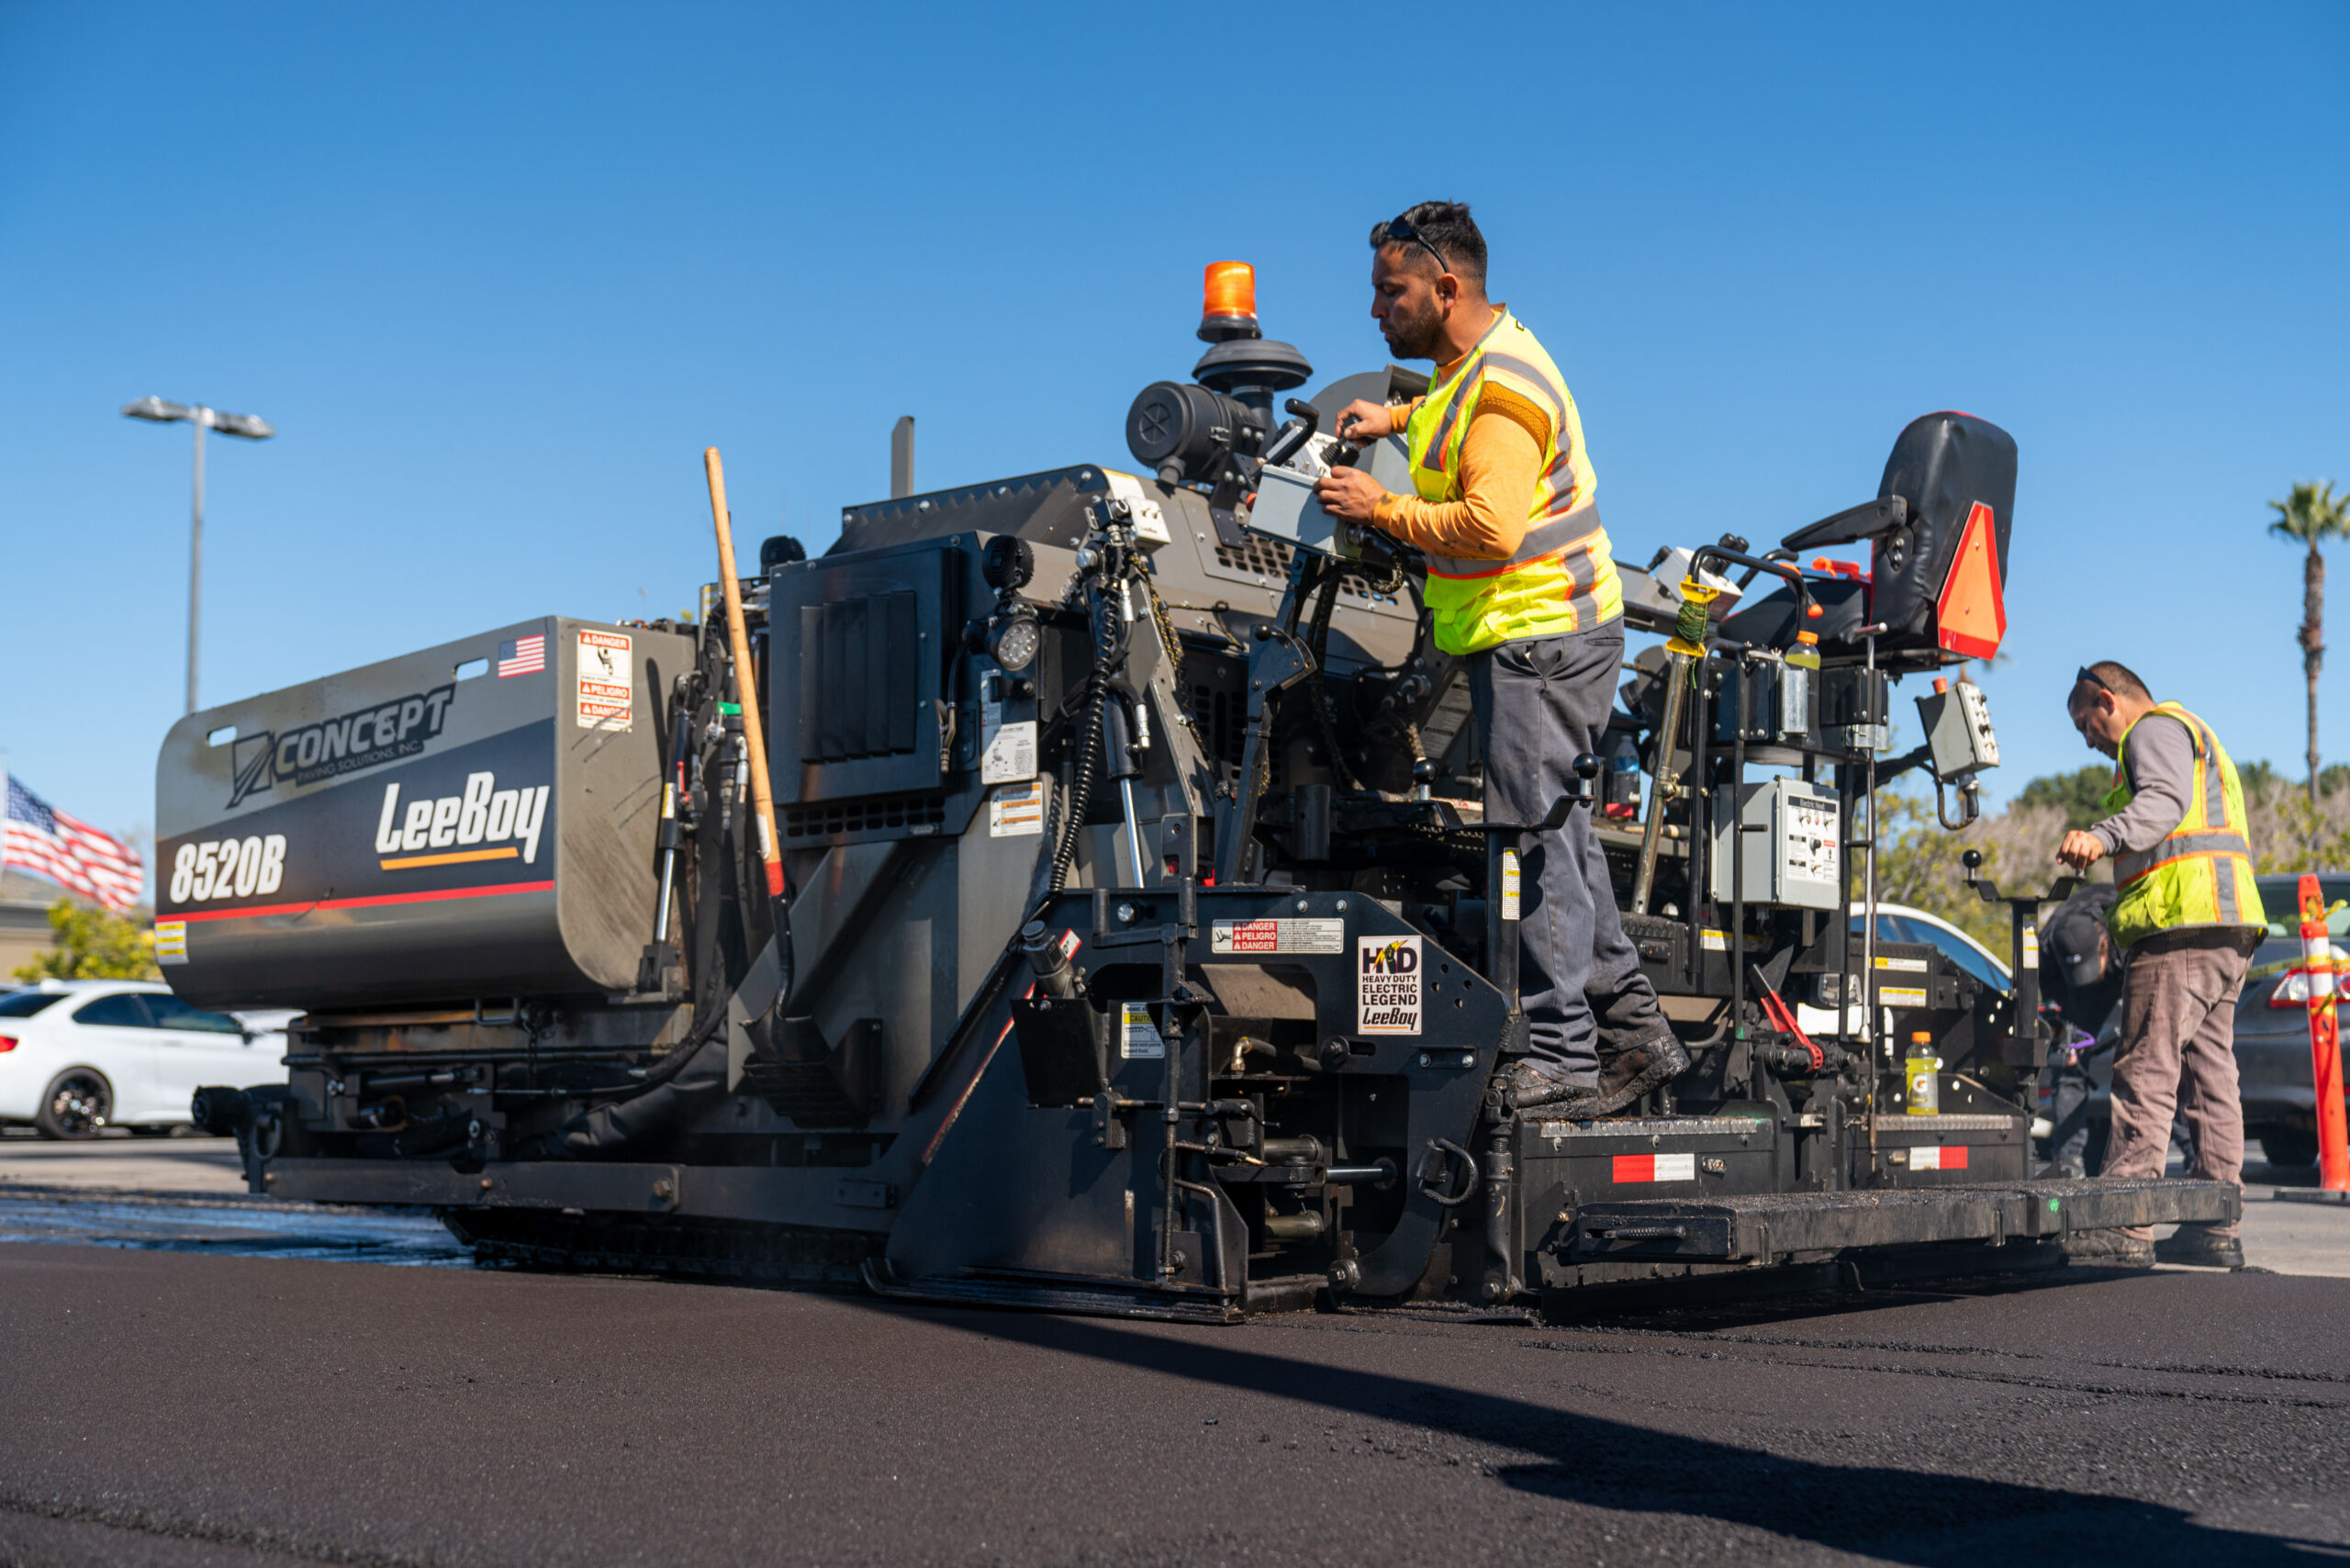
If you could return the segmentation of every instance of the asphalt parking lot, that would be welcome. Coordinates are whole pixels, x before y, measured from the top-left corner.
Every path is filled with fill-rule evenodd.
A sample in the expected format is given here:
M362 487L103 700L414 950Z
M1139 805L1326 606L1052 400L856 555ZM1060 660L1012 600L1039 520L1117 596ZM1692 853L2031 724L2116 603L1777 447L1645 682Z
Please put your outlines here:
M2065 1271L2067 1279L1628 1316L1568 1327L1463 1313L1300 1314L1224 1329L893 1306L860 1296L474 1270L428 1216L260 1203L216 1189L127 1192L106 1185L126 1170L193 1184L218 1177L221 1146L195 1138L0 1147L0 1564L1028 1563L1905 1562L2311 1563L2350 1556L2350 1491L2339 1480L2350 1420L2350 1282L2340 1278L2350 1210L2255 1199L2247 1212L2254 1260L2303 1274Z
M1443 1315L1294 1316L1227 1330L889 1306L859 1296L24 1244L0 1249L10 1375L0 1383L0 1560L55 1563L1371 1563L1729 1562L2309 1563L2350 1552L2350 1499L2339 1478L2350 1408L2349 1282L2254 1274L2102 1274L2065 1285L1927 1294L1561 1328Z

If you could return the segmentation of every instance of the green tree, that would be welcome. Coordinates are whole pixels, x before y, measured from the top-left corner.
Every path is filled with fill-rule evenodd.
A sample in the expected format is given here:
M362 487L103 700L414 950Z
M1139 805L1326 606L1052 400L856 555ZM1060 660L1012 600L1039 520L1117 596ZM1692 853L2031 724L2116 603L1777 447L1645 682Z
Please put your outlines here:
M48 912L55 946L13 971L15 980L30 983L45 979L156 979L160 974L154 960L152 932L133 921L101 910L78 907L69 900L60 898Z
M2112 788L2112 768L2106 765L2090 765L2073 773L2035 778L2025 784L2014 798L2014 804L2025 807L2054 807L2064 810L2068 829L2085 829L2109 814L2102 805Z
M2350 533L2350 496L2335 497L2332 480L2320 483L2296 482L2286 500L2266 503L2277 516L2268 526L2273 535L2304 545L2304 615L2297 638L2302 650L2307 695L2307 729L2308 797L2312 812L2318 808L2321 768L2318 725L2318 689L2322 658L2322 614L2325 569L2320 548L2322 542Z
M1984 855L1983 876L1997 880L2010 857L1978 832L1952 833L1940 827L1931 801L1913 795L1889 794L1879 797L1877 887L1879 902L1919 908L1948 920L2004 959L2010 946L2004 907L1986 904L1966 886L1963 855L1969 848L1980 848ZM1852 860L1852 896L1857 903L1862 895L1863 871L1857 856Z

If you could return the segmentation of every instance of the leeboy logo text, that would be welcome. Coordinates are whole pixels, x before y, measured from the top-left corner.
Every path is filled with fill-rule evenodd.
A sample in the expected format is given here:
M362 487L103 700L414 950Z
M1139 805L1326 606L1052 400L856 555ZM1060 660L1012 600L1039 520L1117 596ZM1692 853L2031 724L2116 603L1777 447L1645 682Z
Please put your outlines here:
M234 776L229 805L234 807L253 793L270 790L279 781L303 786L417 754L441 732L455 689L452 683L283 733L266 732L233 742Z
M398 782L386 784L374 845L384 871L412 869L479 861L519 858L525 864L535 864L550 792L549 785L499 790L492 771L468 774L461 795L401 800Z

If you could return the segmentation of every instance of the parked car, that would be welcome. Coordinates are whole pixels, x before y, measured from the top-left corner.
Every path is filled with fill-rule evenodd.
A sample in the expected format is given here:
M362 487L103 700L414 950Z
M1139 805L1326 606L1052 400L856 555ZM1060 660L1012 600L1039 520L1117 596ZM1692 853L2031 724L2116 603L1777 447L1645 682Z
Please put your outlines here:
M162 984L115 980L50 980L0 997L0 1124L29 1124L46 1137L91 1138L109 1126L158 1134L190 1121L190 1099L196 1086L210 1083L246 1085L284 1080L285 1025L294 1014L281 1011L241 1014L200 1010L180 1000Z
M1879 902L1875 933L1880 940L1933 945L1984 984L2004 994L2012 988L2009 964L1951 923L1927 912L1906 905ZM1856 914L1851 926L1856 935L1862 924Z
M2236 1011L2234 1044L2247 1138L2257 1138L2272 1166L2305 1167L2316 1164L2315 1096L2306 1007L2308 977L2302 969L2296 874L2259 877L2257 885L2268 919L2267 935L2255 955ZM2350 907L2329 915L2328 931L2336 958L2350 957L2343 943L2350 934ZM2328 905L2350 898L2350 877L2321 877L2321 893Z
M1879 902L1875 933L1879 941L1927 944L1939 947L1964 970L1993 990L2005 994L2011 987L2008 965L1953 924L1923 910L1897 903ZM1856 1002L1846 1004L1844 1025L1840 1031L1834 1008L1800 1001L1796 1009L1797 1021L1807 1032L1858 1034L1862 1025L1861 1004ZM1855 913L1850 926L1855 938L1862 935L1862 919Z

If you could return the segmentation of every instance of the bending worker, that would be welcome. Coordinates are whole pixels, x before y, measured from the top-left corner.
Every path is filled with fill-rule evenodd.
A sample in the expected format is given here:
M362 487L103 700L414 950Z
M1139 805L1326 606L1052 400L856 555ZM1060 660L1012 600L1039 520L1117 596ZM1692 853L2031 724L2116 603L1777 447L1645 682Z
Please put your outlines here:
M1426 202L1371 230L1373 313L1394 356L1438 362L1430 389L1406 407L1355 401L1338 414L1337 434L1362 443L1404 432L1416 495L1393 495L1360 468L1340 467L1317 483L1318 500L1332 516L1371 525L1425 554L1427 570L1423 597L1438 649L1468 657L1489 821L1537 823L1569 788L1575 756L1595 751L1610 708L1624 644L1620 585L1594 500L1595 482L1574 402L1552 360L1525 326L1485 295L1487 247L1465 204ZM1664 1019L1623 928L1588 809L1575 809L1562 827L1535 835L1524 853L1519 990L1535 1054L1512 1067L1508 1079L1517 1104L1556 1103L1568 1115L1617 1111L1685 1070L1690 1059ZM1610 1023L1624 1042L1604 1064L1589 990L1608 1000Z
M2155 703L2142 679L2118 662L2102 661L2078 670L2067 704L2073 722L2092 748L2119 760L2104 821L2065 835L2057 857L2076 871L2111 855L2119 893L2108 919L2113 947L2125 953L2121 1030L2113 1070L2110 1135L2102 1174L2112 1177L2160 1177L2165 1170L2174 1115L2184 1109L2195 1143L2194 1174L2240 1186L2244 1132L2232 1036L2233 1015L2249 961L2265 931L2237 771L2209 725L2176 702ZM2236 1226L2232 1222L2187 1226L2157 1246L2145 1226L2121 1232L2110 1253L2124 1262L2172 1261L2232 1269L2244 1266Z

